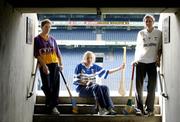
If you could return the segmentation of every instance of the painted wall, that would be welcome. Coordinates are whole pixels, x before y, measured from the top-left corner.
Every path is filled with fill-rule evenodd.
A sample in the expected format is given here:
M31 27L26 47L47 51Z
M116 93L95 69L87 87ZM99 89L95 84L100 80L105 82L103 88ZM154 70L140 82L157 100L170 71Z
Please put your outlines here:
M180 115L179 117L180 109L180 72L179 74L180 69L180 65L179 61L180 57L180 53L179 49L180 43L180 11L179 11L175 13L169 13L161 14L160 19L160 24L166 17L170 16L170 43L165 44L163 43L163 66L163 73L165 77L166 87L167 85L167 91L169 96L169 100L164 100L164 107L163 122L179 122L180 120ZM160 28L162 28L162 25L160 25Z
M36 14L23 14L17 10L1 0L0 3L0 121L3 122L32 122L32 117L34 105L35 97L33 97L27 100L26 98L28 89L31 81L32 81L31 73L33 68L33 44L26 44L26 16L28 16L33 19L33 21L36 25L37 19ZM35 33L36 32L33 32L33 37Z

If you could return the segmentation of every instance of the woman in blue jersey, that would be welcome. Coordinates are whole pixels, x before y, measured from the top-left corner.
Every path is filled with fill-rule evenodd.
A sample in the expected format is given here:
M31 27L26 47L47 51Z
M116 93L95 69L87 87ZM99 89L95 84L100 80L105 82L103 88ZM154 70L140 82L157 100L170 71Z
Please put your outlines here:
M106 79L108 75L115 72L120 70L124 68L124 64L119 67L113 69L107 70L104 69L100 66L94 63L95 61L95 55L93 52L89 51L86 51L84 55L81 63L77 65L74 74L74 85L76 85L76 90L79 94L80 97L94 97L95 100L98 105L98 114L101 115L115 115L116 113L113 109L114 107L111 99L109 95L109 91L108 87L104 85L100 85L96 83L96 81L97 77Z

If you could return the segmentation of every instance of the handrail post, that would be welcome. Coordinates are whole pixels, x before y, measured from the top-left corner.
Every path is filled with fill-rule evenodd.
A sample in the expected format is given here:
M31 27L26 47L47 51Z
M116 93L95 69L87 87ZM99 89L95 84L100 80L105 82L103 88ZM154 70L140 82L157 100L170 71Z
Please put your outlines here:
M28 92L27 99L28 99L33 96L34 93L33 92L34 91L35 80L36 80L37 71L39 66L38 63L36 63L36 68L35 68L35 72L32 73L31 75L31 77L35 77L33 78L33 83L32 83L31 91ZM29 89L30 89L30 86ZM30 85L31 86L31 85Z
M162 98L163 97L167 99L169 98L167 93L166 88L166 86L165 88L166 84L164 80L164 75L160 73L160 68L158 66L157 69L160 85ZM162 79L161 77L163 77L163 80L164 84L163 86Z

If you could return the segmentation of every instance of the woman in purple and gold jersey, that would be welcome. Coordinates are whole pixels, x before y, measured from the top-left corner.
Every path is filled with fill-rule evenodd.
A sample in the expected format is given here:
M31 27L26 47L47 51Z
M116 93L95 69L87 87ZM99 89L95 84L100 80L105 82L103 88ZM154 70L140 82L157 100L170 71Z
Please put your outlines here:
M51 36L49 34L51 27L51 21L48 19L46 19L41 22L41 24L42 32L36 37L34 39L34 55L36 59L37 57L38 62L40 65L40 71L42 82L42 87L41 87L46 97L46 104L48 112L49 112L53 114L60 114L60 113L56 107L58 103L59 87L59 68L61 71L63 67L62 62L61 54L56 42L56 40Z

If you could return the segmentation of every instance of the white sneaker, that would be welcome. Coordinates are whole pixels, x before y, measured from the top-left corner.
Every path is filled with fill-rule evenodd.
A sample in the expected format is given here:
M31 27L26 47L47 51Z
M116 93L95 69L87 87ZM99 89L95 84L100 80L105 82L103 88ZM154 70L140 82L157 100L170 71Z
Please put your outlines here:
M99 115L108 115L109 114L109 110L108 112L105 108L100 108L98 114Z
M61 114L60 113L56 107L55 106L52 110L51 114L57 115Z
M142 116L143 114L141 110L137 108L135 108L136 115L138 116Z
M118 113L116 111L111 108L108 110L109 112L108 116L109 115L116 115Z
M144 115L149 116L147 117L154 116L154 112L144 111Z

